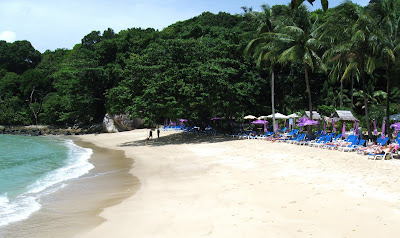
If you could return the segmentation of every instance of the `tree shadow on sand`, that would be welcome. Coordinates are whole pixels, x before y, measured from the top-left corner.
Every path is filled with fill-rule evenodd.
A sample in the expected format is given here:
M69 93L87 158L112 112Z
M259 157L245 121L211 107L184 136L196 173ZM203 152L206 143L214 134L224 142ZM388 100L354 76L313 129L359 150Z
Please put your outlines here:
M218 143L228 141L238 140L239 139L220 135L209 135L181 132L183 133L178 133L162 136L159 138L154 138L150 140L145 139L136 141L127 142L119 145L121 147L149 146L159 146L172 145L189 144L212 143Z

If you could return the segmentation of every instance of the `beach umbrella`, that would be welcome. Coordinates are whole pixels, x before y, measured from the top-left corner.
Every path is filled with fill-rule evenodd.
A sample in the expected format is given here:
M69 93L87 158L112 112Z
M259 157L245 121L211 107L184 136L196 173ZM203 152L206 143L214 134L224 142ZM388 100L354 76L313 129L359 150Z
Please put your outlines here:
M279 125L277 121L275 124L275 134L278 130L278 127Z
M305 120L304 120L298 124L298 126L302 126L315 125L320 123L317 121L312 120L308 119L307 119Z
M334 119L332 119L332 127L333 129L331 130L335 132L336 131Z
M297 113L293 113L287 116L290 118L296 118L300 117Z
M396 130L400 130L400 122L396 123L395 123L390 126L390 128L394 128Z
M343 138L345 138L346 129L345 126L345 122L343 122L342 135Z
M384 139L385 137L385 126L386 122L384 120L382 127L382 134L381 138Z
M266 124L268 123L264 123L264 132L267 132L267 129Z
M289 119L289 117L283 114L279 113L275 113L275 119ZM266 117L268 118L272 118L273 116L273 114L271 114Z
M247 120L248 118L249 120L256 119L256 117L252 115L248 115L243 118L245 119Z
M264 124L268 123L268 121L262 120L256 120L250 123L255 124Z
M357 121L356 119L354 127L354 131L355 135L358 135L359 123L358 119Z
M397 123L395 123L390 126L390 128L393 128L395 130L393 134L396 138L398 134L398 132L400 129L400 122Z
M323 134L326 135L326 123L327 125L326 121L324 121Z
M378 134L378 131L376 125L375 119L373 119L374 130L373 134L376 135Z

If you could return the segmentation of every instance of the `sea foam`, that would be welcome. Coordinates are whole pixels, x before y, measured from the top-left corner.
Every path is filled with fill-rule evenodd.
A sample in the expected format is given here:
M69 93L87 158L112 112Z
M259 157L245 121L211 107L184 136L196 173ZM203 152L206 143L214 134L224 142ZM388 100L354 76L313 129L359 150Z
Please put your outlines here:
M65 186L64 182L73 179L75 179L89 172L94 166L88 161L93 151L90 149L80 147L74 144L72 140L65 140L64 143L68 151L68 155L65 161L65 165L46 174L41 177L28 186L26 192L16 197L11 199L5 194L0 195L0 227L28 218L31 214L37 211L41 208L41 204L39 202L39 197L52 193Z

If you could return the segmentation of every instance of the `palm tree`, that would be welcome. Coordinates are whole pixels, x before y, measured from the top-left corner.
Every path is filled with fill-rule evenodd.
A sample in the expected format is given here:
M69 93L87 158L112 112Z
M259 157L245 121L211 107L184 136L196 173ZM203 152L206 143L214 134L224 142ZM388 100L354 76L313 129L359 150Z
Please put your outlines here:
M370 2L371 11L373 15L377 17L377 22L382 32L383 37L381 38L381 42L379 51L383 62L385 67L387 83L386 88L386 132L390 133L389 127L390 105L391 77L392 68L395 63L396 57L396 53L400 48L399 30L400 16L400 0L376 0Z
M272 9L267 5L262 5L264 17L260 21L260 25L257 31L256 37L249 42L245 50L245 55L249 55L250 52L253 52L253 57L255 60L256 64L260 69L265 68L270 70L271 76L271 98L273 121L273 130L276 131L275 117L274 88L274 69L278 58L278 54L274 45L273 38L270 33L272 33L274 30L272 19Z
M334 48L334 52L338 54L346 54L349 62L343 75L342 80L349 77L357 71L363 90L364 105L366 120L366 124L368 132L369 138L372 136L368 109L368 101L366 93L367 91L368 79L365 74L372 74L376 67L377 54L376 56L378 43L380 38L379 29L375 20L367 13L365 9L351 2L347 2L343 4L353 13L351 17L356 16L357 20L352 23L349 30L351 37L348 41L343 42Z
M343 107L343 80L342 76L346 69L351 55L350 52L344 51L340 48L336 47L351 39L351 26L357 21L357 15L353 14L352 8L347 7L347 4L342 4L337 6L334 11L329 11L326 15L327 21L317 28L316 31L318 39L322 44L324 49L326 49L322 57L326 63L331 66L329 76L332 82L340 82L340 107ZM354 76L358 76L358 72L354 69L351 79L351 106L353 109L353 92Z
M320 44L315 37L315 33L309 17L309 13L303 5L294 11L297 11L297 19L294 23L294 25L283 27L279 33L275 34L276 46L283 50L277 62L283 63L290 62L302 64L304 68L306 87L308 98L308 102L310 114L310 119L312 119L312 102L309 78L309 68L313 71L316 66L320 66L325 71L325 67L317 53L316 50L320 48ZM311 129L309 126L308 131L308 135L311 136Z

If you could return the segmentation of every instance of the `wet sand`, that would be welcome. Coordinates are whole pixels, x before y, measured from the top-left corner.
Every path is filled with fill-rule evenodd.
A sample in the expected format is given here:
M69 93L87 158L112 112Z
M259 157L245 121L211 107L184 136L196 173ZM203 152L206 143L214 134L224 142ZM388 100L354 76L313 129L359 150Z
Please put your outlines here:
M65 182L65 186L53 193L43 196L40 201L42 208L25 220L11 224L0 232L0 237L26 238L41 237L80 237L82 233L86 232L103 223L106 220L98 215L102 212L104 208L116 205L136 192L140 186L138 179L129 172L129 168L133 165L134 161L126 158L123 151L113 150L97 147L93 144L81 141L75 137L75 143L82 147L93 149L93 153L89 161L96 167L87 174L74 180Z
M280 143L273 143L260 140L240 140L224 137L209 137L161 131L162 138L149 141L145 140L149 130L137 130L123 133L78 136L83 140L91 142L100 147L124 150L127 157L136 159L130 172L140 180L140 190L119 204L105 209L99 215L107 220L81 237L245 237L322 237L326 238L349 237L397 237L400 232L400 188L399 184L400 160L387 160L373 161L355 153L341 152Z

